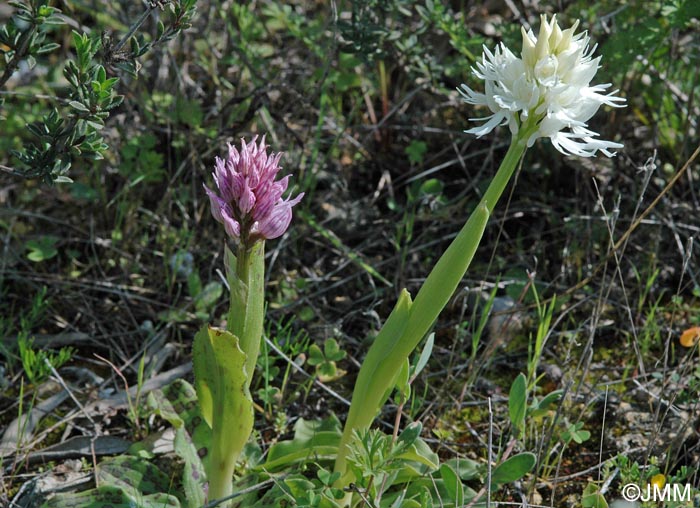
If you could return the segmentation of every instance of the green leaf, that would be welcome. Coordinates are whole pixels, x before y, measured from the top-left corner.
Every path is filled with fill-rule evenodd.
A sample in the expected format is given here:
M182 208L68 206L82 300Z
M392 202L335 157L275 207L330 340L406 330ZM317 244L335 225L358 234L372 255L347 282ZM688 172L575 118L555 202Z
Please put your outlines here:
M181 379L173 382L162 389L149 393L147 403L152 412L167 421L176 428L174 447L175 453L184 460L184 468L182 480L186 496L191 506L202 506L206 497L205 487L206 483L205 464L208 460L209 452L211 448L211 430L207 423L203 420L195 390L189 383ZM141 453L143 449L142 444L138 443L130 449L130 453Z
M344 464L348 446L352 439L355 431L367 429L394 388L399 369L403 366L403 362L396 364L396 357L391 362L387 361L394 353L404 332L410 313L412 301L409 293L404 289L401 293L398 301L373 343L363 362L354 387L351 406L346 420L335 470L345 471Z
M109 91L111 91L119 80L119 78L115 77L114 77L107 79L103 80L102 85L102 90Z
M455 506L462 506L464 502L464 494L462 482L458 475L448 464L444 463L440 467L439 471L444 483L444 485L450 497L449 500L453 502Z
M61 18L53 14L51 16L45 19L44 24L49 25L64 25L65 21ZM59 9L55 9L53 10L57 10Z
M590 439L591 434L589 431L585 430L579 430L579 431L573 434L573 439L576 443L580 444Z
M59 240L59 238L54 236L47 235L39 237L38 239L28 240L24 246L30 251L27 255L28 259L34 262L41 262L52 258L56 256L58 252L56 248L56 244Z
M227 331L209 327L204 327L196 334L193 346L193 363L195 378L195 385L203 417L211 428L217 423L242 440L241 447L245 444L252 428L253 420L253 406L248 387L248 374L245 368L246 356L240 348L238 338ZM221 422L214 422L214 405L221 418Z
M486 205L480 205L471 215L456 237L438 261L426 279L412 304L408 321L403 328L403 332L397 341L396 352L392 355L403 355L408 356L428 331L455 291L470 264L485 230L490 215Z
M322 382L326 382L334 379L337 375L337 368L334 362L323 362L318 366L317 371L319 378Z
M524 452L511 457L499 465L493 470L491 478L492 484L496 485L503 484L519 480L533 468L536 462L536 456L532 453L528 452Z
M248 378L246 387L248 388L252 379L259 354L259 350L262 339L265 301L264 296L265 270L264 242L257 242L251 249L247 264L247 280L241 280L237 273L237 258L228 250L226 266L230 291L230 302L228 315L227 328L232 334L238 338L240 350L246 354L245 368Z
M43 137L46 133L46 128L44 124L39 125L35 123L31 124L28 124L26 128L33 135L39 138Z
M420 435L422 431L422 424L419 422L412 422L402 431L398 438L397 442L406 446L410 446L417 440Z
M180 502L173 496L162 494L150 496L132 496L119 487L105 485L98 488L78 493L59 493L45 502L41 508L133 508L180 508Z
M202 448L198 448L193 444L192 439L183 426L176 431L174 442L174 450L176 454L184 460L184 469L182 475L182 483L189 506L202 506L207 502L206 485L207 485L206 478L205 467L199 455L199 453Z
M426 152L427 152L427 144L423 141L416 140L412 140L411 142L404 150L411 164L418 164L422 163Z
M516 437L522 434L524 427L526 410L527 394L527 382L524 374L520 373L512 383L509 394L509 413L512 427L513 427Z
M439 180L435 178L431 178L423 182L420 186L418 193L420 197L431 196L435 197L440 195L444 188L444 184Z
M414 462L426 467L430 470L437 470L440 464L438 455L435 453L423 439L418 438L414 442L407 450L397 455L397 458L406 461ZM416 472L415 476L420 476L426 472Z
M128 456L119 456L102 461L97 469L97 478L101 487L78 493L65 493L56 495L43 504L41 508L135 508L180 508L180 503L176 497L168 493L173 488L169 477L156 466L145 460L138 457Z
M48 17L52 15L54 10L53 8L47 5L43 5L38 9L37 13L39 17Z
M608 508L608 504L603 495L595 484L589 483L585 488L582 494L581 503L582 508Z
M480 464L473 460L465 458L454 458L445 462L458 472L460 478L464 481L474 480L480 476L481 468Z
M87 107L81 102L74 100L69 102L69 105L74 109L81 112L90 112L89 108Z
M325 341L324 346L324 353L326 358L331 361L340 361L346 357L346 352L340 349L336 340L332 338L330 338Z
M122 103L124 99L124 95L117 95L113 97L112 97L109 103L104 108L105 110L109 110L113 109L117 107Z
M418 360L415 366L412 370L412 376L413 378L417 377L427 364L429 360L432 353L434 342L435 333L430 333L427 338Z
M312 344L309 348L308 353L309 357L307 361L308 365L314 366L319 365L325 362L325 359L323 353L318 345Z
M126 455L122 455L101 462L97 471L97 476L100 484L119 487L129 494L137 496L167 492L171 487L171 479L155 465L141 458Z
M199 398L203 416L212 429L212 446L207 474L210 486L209 495L215 498L224 496L231 489L226 485L230 482L235 464L251 434L254 422L253 404L249 389L250 379L253 371L246 368L248 357L241 348L238 337L226 330L207 327L197 333L193 346L193 363L196 385L196 391Z
M405 403L410 397L411 389L409 381L410 365L408 358L407 357L397 377L395 388L397 392L395 399L400 404Z
M562 433L562 437L564 441L568 443L572 441L572 440L577 443L580 444L589 439L591 435L589 431L583 429L583 422L577 422L579 423L572 424L564 431Z
M341 435L340 428L340 423L334 415L322 421L314 420L314 421L299 419L294 426L294 438L290 441L278 442L270 447L265 463L253 469L263 471L273 471L288 467L292 464L305 461L332 460L337 454Z
M46 43L39 47L36 51L36 55L45 54L51 52L60 47L60 45L56 43Z
M223 287L221 283L214 281L210 281L195 298L195 306L198 311L206 311L212 308L217 302L223 293Z
M72 33L73 40L73 44L78 54L82 53L86 44L87 40L87 36L85 34L81 34L73 30Z
M317 344L311 345L309 349L309 364L316 367L316 374L321 382L329 382L337 379L345 375L347 371L337 368L335 360L339 360L345 357L346 353L340 350L335 339L329 339L325 341L323 352Z
M324 468L320 468L317 472L317 478L321 481L323 485L330 486L340 477L340 473L336 472L332 472Z
M100 83L104 82L106 79L106 71L105 69L102 65L98 65L95 69L95 79Z
M533 417L543 416L550 410L550 406L560 400L564 390L555 390L546 395L542 400L536 403L533 400L533 406L528 412L529 415Z

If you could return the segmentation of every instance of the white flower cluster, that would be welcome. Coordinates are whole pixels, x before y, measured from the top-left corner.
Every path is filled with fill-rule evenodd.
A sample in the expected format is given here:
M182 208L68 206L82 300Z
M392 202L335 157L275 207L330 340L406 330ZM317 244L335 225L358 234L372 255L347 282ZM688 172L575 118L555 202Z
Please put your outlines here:
M610 149L623 147L618 143L596 139L598 134L588 129L587 122L603 104L615 107L624 107L625 98L615 96L618 90L608 93L603 92L612 84L589 85L599 66L600 57L592 58L595 46L589 50L589 38L585 32L574 35L578 21L571 28L561 31L554 15L549 23L543 14L539 35L522 28L523 41L522 58L518 58L502 42L493 53L485 47L482 59L471 72L485 82L485 94L477 93L463 83L460 92L468 104L487 106L493 114L485 118L471 119L485 121L481 126L465 131L481 137L497 126L507 123L515 137L523 124L530 119L536 120L538 128L526 141L530 147L538 137L548 137L559 151L567 155L591 157L599 150L609 157L615 155Z

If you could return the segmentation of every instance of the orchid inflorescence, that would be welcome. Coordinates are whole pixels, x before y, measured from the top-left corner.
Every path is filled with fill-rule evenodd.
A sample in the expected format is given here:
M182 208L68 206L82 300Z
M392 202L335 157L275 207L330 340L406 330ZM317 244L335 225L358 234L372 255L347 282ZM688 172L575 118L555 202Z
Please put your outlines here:
M550 22L543 14L538 36L522 27L523 46L520 59L502 43L492 52L485 46L482 59L471 72L485 82L485 94L475 92L464 83L460 92L468 104L487 106L493 114L485 118L471 120L484 120L484 124L466 131L481 137L499 125L508 124L514 136L528 119L537 122L538 128L527 138L527 146L531 146L537 138L548 137L557 150L564 154L591 157L599 150L609 157L614 155L613 148L622 148L623 144L596 139L597 133L588 128L587 122L603 104L623 108L625 99L614 95L619 91L604 93L612 84L589 85L599 66L601 57L592 58L595 47L589 48L589 38L585 32L575 34L578 21L570 28L561 30L554 15Z
M264 136L258 145L256 136L248 144L242 138L240 152L234 145L228 144L228 156L225 160L216 156L213 176L219 194L204 186L210 200L212 214L217 221L223 224L228 236L249 245L260 239L273 239L281 236L287 229L292 219L292 207L300 201L304 194L303 192L292 199L281 199L288 186L289 174L276 182L275 178L280 170L279 161L283 153L272 153L268 155Z

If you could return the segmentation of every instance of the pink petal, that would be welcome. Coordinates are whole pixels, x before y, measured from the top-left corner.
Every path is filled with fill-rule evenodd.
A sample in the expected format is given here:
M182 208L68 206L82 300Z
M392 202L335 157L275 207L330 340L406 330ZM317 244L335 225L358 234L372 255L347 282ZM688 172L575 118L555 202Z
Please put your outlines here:
M287 189L290 176L289 175L276 182L267 181L263 183L256 194L258 200L257 205L253 211L253 216L254 220L262 220L270 213L272 209L279 201L283 192Z
M205 191L209 197L211 208L211 212L216 221L222 223L224 222L222 213L222 209L226 206L226 202L222 199L205 185L204 184Z
M236 220L231 217L227 215L223 215L223 224L226 232L231 238L238 239L240 236L240 224Z
M258 231L265 239L273 239L282 235L287 229L291 221L292 215L291 207L282 205L283 206L277 206L265 220L258 223Z
M269 215L258 223L258 232L267 239L273 239L279 237L288 229L292 216L292 207L298 204L304 195L304 193L301 193L293 199L289 199L285 201L279 201L275 206Z
M246 215L252 210L255 205L256 201L256 197L249 185L248 179L243 179L243 185L241 194L238 199L238 207L242 215Z

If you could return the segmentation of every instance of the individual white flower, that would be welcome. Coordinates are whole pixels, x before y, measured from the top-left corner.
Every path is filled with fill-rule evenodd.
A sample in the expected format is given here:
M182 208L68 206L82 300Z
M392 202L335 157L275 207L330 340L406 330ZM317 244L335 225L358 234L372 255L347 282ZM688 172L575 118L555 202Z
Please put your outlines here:
M599 150L610 157L616 154L609 149L622 148L623 144L597 139L598 134L588 129L587 122L603 104L615 107L624 107L625 99L615 95L619 90L606 93L611 84L589 85L599 67L600 57L592 58L595 47L589 49L589 38L585 32L575 34L578 21L570 28L561 31L554 15L549 23L543 14L538 36L522 27L523 45L520 59L501 42L493 53L485 47L482 58L472 70L474 75L485 81L485 94L477 93L464 83L459 90L468 104L487 106L493 114L487 117L469 119L484 121L482 125L465 131L481 137L500 125L507 124L515 137L528 120L534 121L537 129L528 135L527 146L531 146L537 138L548 137L557 150L567 155L591 157Z

